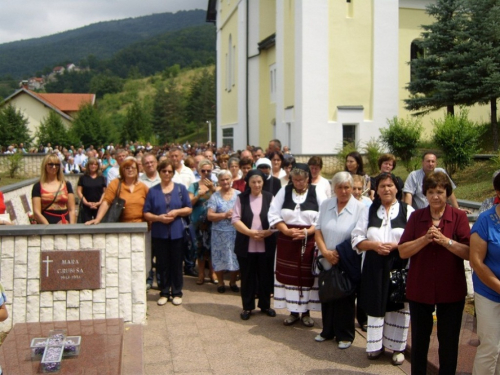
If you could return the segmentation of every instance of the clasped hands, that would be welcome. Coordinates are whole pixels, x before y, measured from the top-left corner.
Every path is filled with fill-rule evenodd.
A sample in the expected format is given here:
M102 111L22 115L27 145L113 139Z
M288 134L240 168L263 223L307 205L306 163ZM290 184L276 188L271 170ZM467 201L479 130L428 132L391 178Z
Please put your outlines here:
M444 247L446 247L447 244L449 240L441 231L441 229L433 225L429 228L424 237L427 241L428 242L434 242Z
M177 210L172 210L165 214L158 215L158 221L163 223L165 224L169 224L173 222L177 216Z
M285 230L284 234L287 236L292 238L292 240L301 240L305 239L305 231L304 229L294 228L289 228Z
M391 251L395 250L397 249L397 245L396 243L384 242L378 242L377 245L374 250L375 251L380 255L385 256L389 255Z
M272 234L272 231L270 230L250 230L250 232L249 237L253 239L258 241L262 241L267 237Z

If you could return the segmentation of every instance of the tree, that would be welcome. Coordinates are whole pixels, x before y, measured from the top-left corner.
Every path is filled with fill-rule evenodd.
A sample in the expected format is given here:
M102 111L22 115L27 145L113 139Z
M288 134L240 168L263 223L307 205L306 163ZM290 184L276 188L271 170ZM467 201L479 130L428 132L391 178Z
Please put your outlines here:
M22 112L11 105L8 105L0 109L0 145L8 146L12 144L23 143L28 146L32 139L28 125L28 121Z
M109 122L100 111L91 104L88 103L81 106L71 128L70 133L71 137L77 142L87 146L92 144L95 145L105 144L109 143Z
M423 25L422 39L415 42L417 46L424 50L424 55L411 61L412 78L406 87L412 96L405 100L405 108L411 111L418 111L416 115L424 114L446 106L448 114L454 114L454 105L459 104L457 96L461 89L461 84L466 78L463 71L464 67L463 51L467 37L465 30L468 15L464 0L437 0L435 4L428 5L425 12L436 19L432 25Z
M161 86L158 88L154 99L152 117L153 132L160 142L161 143L172 141L177 138L184 121L182 114L183 114L183 94L178 89L174 80L169 80L166 88Z
M62 121L60 116L56 112L51 110L48 117L43 120L40 124L39 128L36 133L36 137L39 143L44 145L48 143L58 145L62 145L68 147L73 143L69 136L68 131L64 125Z
M116 93L121 91L123 87L123 82L121 78L115 76L111 76L106 74L98 74L93 77L90 81L90 92L95 93L98 98L102 98L105 94L112 93Z
M215 119L216 97L215 72L210 73L208 69L203 69L201 73L192 78L187 103L186 114L187 120L192 122L199 126L204 125L207 121L211 121L214 126L217 119Z
M498 150L499 144L497 113L497 101L500 96L500 26L498 22L500 18L500 0L468 0L468 17L466 27L468 37L463 60L467 68L465 73L467 78L457 97L459 101L469 105L490 103L490 115L491 129L494 151Z
M149 140L152 134L149 112L140 104L138 100L135 100L127 109L127 113L126 118L123 129L122 136L122 142L129 141L136 141L140 139L140 138Z
M481 128L477 127L476 124L467 119L468 112L464 110L457 116L448 115L443 119L433 121L434 125L434 132L433 139L443 152L443 160L448 174L451 178L454 173L466 167L472 162L474 154L479 151L479 139L481 135Z

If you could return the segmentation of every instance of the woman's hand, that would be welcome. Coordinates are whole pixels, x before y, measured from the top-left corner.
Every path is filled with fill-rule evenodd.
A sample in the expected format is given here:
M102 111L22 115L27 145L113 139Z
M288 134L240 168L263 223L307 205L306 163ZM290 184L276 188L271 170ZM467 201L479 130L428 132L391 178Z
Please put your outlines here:
M211 192L215 191L214 183L210 180L211 179L206 178L201 182L204 183L200 186L204 186Z
M95 219L85 222L85 225L92 225L99 224L99 220L98 222L97 219Z
M263 231L259 230L250 230L249 237L257 241L263 241L265 237L263 233Z
M231 209L229 210L225 213L225 218L227 219L231 219L233 214L233 210Z
M199 183L201 184L199 184L198 196L204 196L210 191L209 187L204 184Z
M428 232L431 237L432 235L432 241L446 248L448 245L449 239L441 232L440 228L439 228L432 226L429 230Z
M389 255L390 253L393 249L393 244L389 243L387 243L377 242L377 246L374 249L374 251L376 251L378 255L385 256Z
M334 265L338 264L339 260L339 255L337 250L335 249L331 250L327 250L326 252L322 253L324 257L330 264Z

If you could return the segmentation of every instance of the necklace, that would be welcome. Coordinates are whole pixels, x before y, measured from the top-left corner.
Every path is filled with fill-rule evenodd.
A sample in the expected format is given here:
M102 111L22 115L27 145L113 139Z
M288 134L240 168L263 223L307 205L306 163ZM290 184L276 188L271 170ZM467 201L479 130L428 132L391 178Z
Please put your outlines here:
M300 192L296 189L294 187L293 192L294 190L295 194L300 195L302 195L306 193L307 189L307 188L304 189Z
M434 221L438 221L441 220L442 216L443 218L444 213L444 211L442 215L437 218L435 218L431 213L431 217Z

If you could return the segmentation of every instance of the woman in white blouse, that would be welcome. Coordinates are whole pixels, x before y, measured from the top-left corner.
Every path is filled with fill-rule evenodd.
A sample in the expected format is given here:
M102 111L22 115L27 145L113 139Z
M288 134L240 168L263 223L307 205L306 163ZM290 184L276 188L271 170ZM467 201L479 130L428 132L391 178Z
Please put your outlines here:
M287 308L291 313L284 321L284 325L289 326L300 320L307 327L312 327L314 322L309 313L310 310L319 311L320 307L317 279L312 275L311 271L314 243L314 233L321 203L326 199L325 193L310 184L311 178L309 168L306 164L298 163L290 173L292 183L280 189L273 200L268 216L270 226L279 230L277 244L276 267L274 293L274 308Z
M361 218L357 223L352 233L352 247L359 252L365 252L362 270L361 291L357 301L368 316L367 344L366 348L368 359L377 359L387 348L393 351L392 361L395 366L403 363L410 317L407 303L395 303L389 299L390 272L394 269L400 269L406 266L407 261L400 258L398 250L398 244L409 217L414 209L396 198L399 188L397 179L392 173L382 173L376 181L376 192L373 204L365 209Z
M352 231L363 213L364 205L352 195L353 179L349 172L338 172L332 179L334 197L323 202L320 208L319 217L316 227L315 238L318 248L324 258L323 266L329 269L328 265L335 265L342 262L337 247L345 241L350 242ZM339 349L346 349L351 346L355 333L354 321L355 303L355 293L346 297L330 302L321 304L323 327L322 332L314 339L319 342L336 338Z

